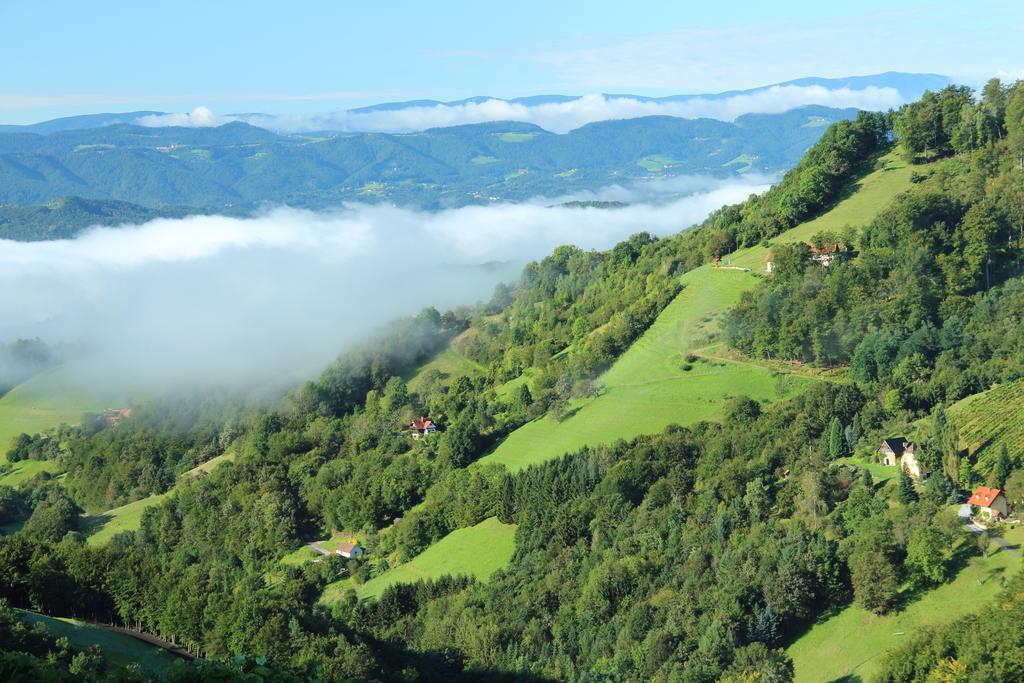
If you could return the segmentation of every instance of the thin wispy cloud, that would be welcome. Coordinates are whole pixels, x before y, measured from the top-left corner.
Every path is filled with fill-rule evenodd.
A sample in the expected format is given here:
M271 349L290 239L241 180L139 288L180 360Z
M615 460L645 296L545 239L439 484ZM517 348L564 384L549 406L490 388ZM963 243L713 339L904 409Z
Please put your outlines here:
M943 2L929 8L900 8L837 19L744 23L604 39L580 39L568 47L547 48L519 56L523 61L539 63L556 75L567 87L604 90L625 88L667 91L721 90L724 83L731 88L749 88L767 82L781 82L804 76L848 76L854 63L858 73L893 71L943 73L970 84L980 83L1000 71L1015 73L1024 68L1022 54L1008 54L1005 46L1015 44L1021 25L1005 19L1000 12L987 13L974 6Z
M873 110L884 110L902 104L901 94L894 88L869 87L861 89L840 88L832 89L819 86L774 86L763 90L721 98L693 98L681 101L652 101L633 98L586 95L572 101L531 105L495 99L452 105L409 106L397 109L366 111L347 111L323 114L283 116L251 115L217 116L208 107L199 107L188 113L144 116L136 121L141 126L215 126L236 120L279 131L412 132L432 128L497 121L513 121L531 123L553 132L563 133L597 121L629 119L650 116L669 116L687 118L711 118L728 121L748 113L776 113L811 104L842 108L850 107Z

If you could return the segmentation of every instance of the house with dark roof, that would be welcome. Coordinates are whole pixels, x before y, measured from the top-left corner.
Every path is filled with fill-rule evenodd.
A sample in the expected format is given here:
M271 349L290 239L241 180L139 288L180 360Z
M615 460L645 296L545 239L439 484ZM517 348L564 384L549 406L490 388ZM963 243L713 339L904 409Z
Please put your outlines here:
M930 474L930 470L917 459L915 444L908 442L904 437L884 438L879 450L883 457L883 464L889 466L899 466L915 478L925 478Z
M980 513L993 519L1004 518L1008 515L1008 506L1006 497L1003 491L985 486L979 486L968 499L967 503L971 505L979 508Z

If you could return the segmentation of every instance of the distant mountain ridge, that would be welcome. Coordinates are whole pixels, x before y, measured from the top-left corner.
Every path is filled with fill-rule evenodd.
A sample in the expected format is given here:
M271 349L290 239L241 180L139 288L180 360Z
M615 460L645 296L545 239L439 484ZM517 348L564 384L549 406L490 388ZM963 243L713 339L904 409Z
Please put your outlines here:
M804 107L781 114L750 114L731 122L662 116L591 123L565 134L555 134L528 123L494 122L434 129L412 134L344 133L325 135L283 135L237 121L213 128L148 127L120 124L42 134L0 132L0 204L41 205L65 197L123 201L153 209L189 207L197 211L236 212L269 203L314 208L334 206L346 201L383 202L430 208L558 196L619 184L680 175L736 176L749 172L776 174L791 167L831 122L856 116L856 110ZM112 213L141 214L117 206Z
M869 87L896 89L905 100L916 100L927 90L938 90L952 83L952 79L943 75L896 72L886 72L881 74L835 78L808 77L747 89L726 91L717 93L685 94L662 96L646 96L623 93L601 93L606 98L626 98L644 102L683 102L691 100L716 100L764 92L773 88L792 86L799 87L819 86L831 90L845 88L860 91ZM553 94L510 98L478 96L452 101L444 101L427 99L385 103L350 109L349 113L367 113L377 111L392 111L415 107L447 106L452 107L470 104L477 104L492 100L529 106L577 101L582 96L572 96Z
M681 94L657 97L628 94L603 93L605 98L623 98L649 103L681 103L696 100L717 101L739 96L762 93L774 88L793 86L798 87L816 86L831 90L845 89L862 90L869 88L893 88L906 101L916 100L927 90L938 90L952 83L950 78L939 74L892 72L878 74L834 78L808 77L747 89L725 91L717 93ZM477 96L451 101L422 99L381 103L347 110L348 114L368 114L376 112L393 112L411 108L442 107L456 107L493 101L531 107L546 104L570 103L581 99L581 95L544 94L511 98ZM137 124L141 118L152 116L167 116L167 112L147 111L135 111L122 113L100 113L60 118L26 125L0 125L0 133L29 133L46 134L71 130L96 128L121 124ZM237 118L253 122L274 117L256 112L228 114L225 118Z

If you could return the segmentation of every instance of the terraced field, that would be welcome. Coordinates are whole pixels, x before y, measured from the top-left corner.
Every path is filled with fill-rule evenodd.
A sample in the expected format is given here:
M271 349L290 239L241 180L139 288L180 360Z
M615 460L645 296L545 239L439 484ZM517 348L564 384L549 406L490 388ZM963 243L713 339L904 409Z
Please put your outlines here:
M983 472L989 471L994 464L1001 445L1005 444L1011 455L1024 452L1024 380L1018 380L969 397L953 405L948 411L960 428L961 445L979 456L975 468Z

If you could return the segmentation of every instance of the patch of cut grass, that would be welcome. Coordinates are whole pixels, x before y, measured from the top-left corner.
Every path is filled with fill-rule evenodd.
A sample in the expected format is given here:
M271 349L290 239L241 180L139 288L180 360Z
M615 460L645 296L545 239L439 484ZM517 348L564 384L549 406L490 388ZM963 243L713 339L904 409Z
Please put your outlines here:
M82 524L87 536L87 543L91 545L102 545L108 542L118 533L137 530L141 525L141 519L145 510L160 503L175 492L175 487L165 493L152 495L113 509L98 513L82 516ZM234 460L235 452L230 448L227 452L181 474L178 480L179 484L211 471L221 463Z
M228 451L205 462L181 474L180 478L193 478L202 474L210 472L222 463L233 461L236 456L232 446Z
M409 388L414 391L418 390L422 385L424 377L431 369L439 372L445 385L453 378L459 375L480 373L484 372L484 367L460 353L450 346L412 372L407 381Z
M719 417L723 401L743 394L759 400L772 400L780 397L776 373L752 364L712 361L686 362L690 351L705 344L717 330L721 313L738 301L740 294L756 284L757 278L748 272L703 267L684 275L684 290L666 308L647 332L631 346L599 380L602 390L598 397L579 400L570 406L570 416L561 421L548 417L540 418L516 430L481 461L501 463L514 470L577 450L582 447L660 431L672 423L686 425ZM791 376L782 394L788 396L798 392L811 379Z
M26 460L8 464L12 467L8 473L0 476L0 485L5 485L15 487L21 483L32 478L40 472L48 472L52 474L56 474L58 470L57 462L51 461Z
M472 527L455 530L408 562L397 566L356 588L357 595L362 599L379 597L387 587L399 583L410 583L423 579L435 579L447 575L467 575L485 581L496 571L507 566L511 559L515 546L514 539L516 526L504 524L492 517ZM348 578L328 585L320 601L327 603L338 600L348 587L354 586Z
M86 542L90 545L102 545L108 542L117 534L126 531L133 531L139 529L141 525L141 519L146 509L160 503L172 493L173 489L165 493L152 495L116 508L100 513L82 516L82 526L87 537Z
M877 484L897 477L899 473L899 468L895 466L887 466L880 463L866 462L854 457L845 457L836 460L835 462L841 464L851 465L861 469L867 469L871 474L873 481Z
M528 141L537 136L537 132L508 132L499 134L499 139L504 142L511 143L519 143Z
M985 608L1001 590L1001 578L1008 577L1020 568L1020 556L1003 549L996 550L993 544L989 556L972 558L967 566L952 581L926 593L898 613L884 616L876 616L856 606L850 606L817 624L787 649L794 662L796 681L871 680L878 673L880 657L885 650L906 641L914 632L926 626L948 623L959 617ZM1024 538L1024 530L1018 529L1006 532L1005 539L1012 544L1019 544Z

